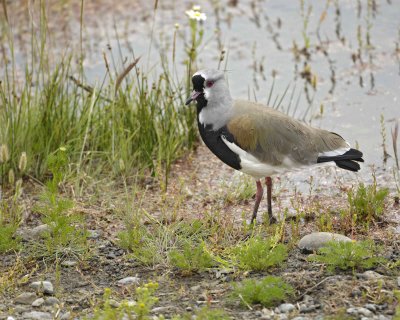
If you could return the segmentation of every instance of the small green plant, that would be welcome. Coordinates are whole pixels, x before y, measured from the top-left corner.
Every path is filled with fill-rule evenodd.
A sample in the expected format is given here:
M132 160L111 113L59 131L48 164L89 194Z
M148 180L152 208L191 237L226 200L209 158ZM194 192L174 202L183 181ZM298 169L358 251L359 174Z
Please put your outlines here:
M206 249L204 242L198 244L189 242L185 242L180 250L178 249L171 250L169 253L169 260L172 266L176 267L180 269L186 273L190 273L194 271L201 271L214 266L215 264L214 260L212 256Z
M354 218L356 223L366 223L367 225L382 215L384 208L384 203L385 199L389 192L387 188L378 189L376 182L375 180L372 185L366 186L361 182L355 192L352 188L348 193L348 202L350 206L350 215Z
M311 256L308 260L325 264L329 272L333 272L337 268L344 270L352 269L353 270L359 270L368 269L386 261L383 257L379 256L382 250L379 246L375 245L372 241L366 241L354 242L332 241L328 243L326 247L321 248L316 255Z
M44 234L44 248L39 244L39 253L45 255L51 256L55 258L63 258L69 256L76 256L81 257L83 254L88 252L87 233L83 225L83 220L81 216L71 211L74 205L73 201L60 196L58 189L65 176L68 163L67 149L62 147L53 154L49 156L48 165L52 174L52 178L46 183L46 187L40 198L40 202L34 209L42 215L42 222L49 226L49 231Z
M250 199L256 193L254 181L250 176L242 174L239 174L237 178L233 179L232 183L229 186L228 192L226 196L226 201L231 203L237 201L242 201Z
M118 307L114 307L112 303L111 294L112 294L111 289L107 288L104 290L103 301L104 301L101 307L96 308L93 317L89 319L98 320L111 320L134 319L132 313L134 312L133 305L128 302L124 302L120 303ZM87 320L90 318L84 318Z
M152 308L158 301L158 298L154 296L155 293L158 288L158 283L152 282L148 282L142 287L138 287L136 290L136 304L132 308L136 315L138 320L150 319L149 315Z
M237 246L233 251L235 258L238 262L238 266L242 269L246 270L250 270L261 271L266 270L272 267L281 265L287 257L287 247L283 244L279 243L277 244L271 239L262 239L260 236L256 236Z
M207 306L205 306L198 310L195 314L195 319L198 320L226 320L230 319L230 318L223 309L213 309Z
M246 306L253 304L260 304L266 307L271 307L283 301L294 293L292 286L286 283L283 279L279 277L268 276L260 280L252 279L247 279L233 285L234 289L233 293L234 297L239 298L242 304Z
M395 316L394 314L393 320L400 320L400 292L399 290L395 290L394 293L394 295L397 301L397 303L395 311Z

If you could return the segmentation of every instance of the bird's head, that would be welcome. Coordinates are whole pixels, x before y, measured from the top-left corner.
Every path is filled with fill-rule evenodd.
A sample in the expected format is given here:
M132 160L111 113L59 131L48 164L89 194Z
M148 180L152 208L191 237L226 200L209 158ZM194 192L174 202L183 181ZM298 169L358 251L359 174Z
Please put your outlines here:
M217 70L201 70L192 75L193 91L190 97L186 100L186 105L190 104L193 101L198 101L203 98L205 99L207 104L211 102L217 101L220 99L224 99L227 95L230 98L229 92L225 82L224 75L223 71Z

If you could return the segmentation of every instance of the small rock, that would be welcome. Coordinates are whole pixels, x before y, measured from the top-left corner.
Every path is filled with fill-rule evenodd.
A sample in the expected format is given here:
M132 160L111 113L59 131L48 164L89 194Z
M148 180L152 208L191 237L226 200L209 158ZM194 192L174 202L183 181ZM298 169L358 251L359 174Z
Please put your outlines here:
M16 313L20 313L18 314L31 310L31 308L26 306L21 305L17 305L16 307L15 305L14 312Z
M140 281L141 280L137 277L127 277L122 279L121 279L117 281L117 284L120 285L124 286L125 285L129 285L133 284L138 285Z
M66 260L62 262L61 265L61 266L66 267L72 267L76 265L77 263L76 261L70 260Z
M35 293L29 292L25 292L19 295L15 298L15 303L17 304L21 304L30 305L35 301L37 297Z
M292 304L288 303L284 303L282 304L278 307L280 312L283 313L288 313L295 309L295 306Z
M263 317L269 317L269 318L274 316L275 314L275 312L273 310L265 308L263 308L262 311Z
M376 272L371 270L368 270L361 274L358 274L359 277L369 280L374 280L383 278L384 276Z
M381 315L378 316L378 320L390 320L390 318L385 316L381 314Z
M101 235L102 234L101 231L97 230L87 230L88 234L87 238L90 239L98 239Z
M23 319L40 320L44 320L51 319L49 320L53 319L52 315L50 313L44 312L34 311L30 311L32 312L27 312L22 314Z
M186 306L185 311L189 312L193 311L193 308L189 306L190 307L187 307Z
M334 233L324 232L314 232L316 233L312 233L305 236L299 241L298 246L301 250L309 252L316 251L320 248L325 246L327 242L334 241L343 241L347 242L352 241L351 239L343 235Z
M156 307L151 310L152 313L157 313L155 314L164 313L172 308L172 306L166 306L162 307Z
M357 315L362 316L369 317L373 315L373 313L369 310L363 307L351 307L346 310L346 312L353 315Z
M191 289L189 290L194 291L199 291L201 287L200 285L196 285L189 288Z
M121 304L117 301L113 299L110 299L109 301L109 305L114 308L118 308L120 305Z
M68 311L66 312L65 313L61 315L60 320L69 320L71 317L71 313Z
M27 228L24 228L20 229L16 232L18 236L20 236L23 240L27 241L36 240L40 239L43 235L45 233L50 231L50 226L46 224L43 224L38 226L31 229Z
M311 318L299 316L297 317L291 319L293 320L308 320Z
M278 317L279 320L287 320L288 318L289 317L285 314L279 314Z
M7 320L15 320L15 318L11 316L9 316L8 315Z
M45 304L47 306L59 305L60 303L59 299L58 299L54 297L50 297L46 299Z
M35 307L40 307L42 304L43 306L44 300L43 298L40 298L36 299L36 300L32 302L32 306Z
M373 312L376 312L376 306L373 304L366 304L364 307L369 310Z
M32 282L30 285L30 287L36 290L36 291L48 294L53 294L54 292L53 284L49 281L35 281L37 282Z

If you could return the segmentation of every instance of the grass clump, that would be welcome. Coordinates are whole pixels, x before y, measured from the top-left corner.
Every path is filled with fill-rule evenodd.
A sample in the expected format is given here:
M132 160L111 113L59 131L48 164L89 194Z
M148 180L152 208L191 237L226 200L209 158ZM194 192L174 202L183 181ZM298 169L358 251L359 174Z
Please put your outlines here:
M238 262L238 266L242 269L247 270L261 271L266 270L272 267L281 265L286 259L288 254L286 245L280 243L276 244L272 239L263 239L258 236L249 239L249 240L237 246L233 251L235 258Z
M103 298L104 302L102 306L95 310L94 316L89 319L100 320L106 319L109 320L134 319L141 320L150 319L150 312L154 304L158 302L158 298L153 296L158 287L158 283L150 282L141 287L136 288L136 302L124 301L116 307L112 304L111 293L111 289L107 288L105 289Z
M186 273L191 273L195 271L202 271L215 265L214 260L212 256L207 250L204 242L199 244L195 243L185 242L181 249L175 249L170 251L168 255L171 265L181 270Z
M384 203L385 199L389 192L390 191L386 188L379 189L375 181L372 185L366 186L361 182L356 190L351 189L348 193L348 201L350 208L350 214L356 224L357 223L368 224L379 218L382 214L384 209Z
M287 284L283 279L279 277L268 276L260 280L252 279L247 279L233 285L234 289L233 295L241 300L242 305L246 306L254 304L260 304L265 307L272 307L288 298L289 296L293 295L294 291L291 285Z
M308 258L312 261L325 264L329 272L332 272L336 269L346 270L350 269L355 270L359 270L368 269L386 261L383 257L379 256L382 250L380 247L375 245L372 241L348 242L338 241L340 242L332 241L327 244L327 246L319 249L317 254Z
M62 147L48 157L48 166L52 174L52 178L46 183L45 191L41 194L39 204L35 206L34 210L42 215L42 222L49 226L49 230L44 233L44 244L38 244L39 254L56 258L64 258L70 256L81 257L88 252L87 235L83 222L84 222L81 216L73 212L74 202L61 196L58 189L65 176L68 165L67 149Z

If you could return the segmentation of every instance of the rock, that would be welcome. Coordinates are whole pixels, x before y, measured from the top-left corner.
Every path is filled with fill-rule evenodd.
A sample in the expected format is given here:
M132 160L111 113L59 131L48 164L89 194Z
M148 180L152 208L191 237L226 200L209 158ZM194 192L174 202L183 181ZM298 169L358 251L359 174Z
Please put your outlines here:
M128 277L121 279L117 281L117 284L122 286L127 285L131 285L133 284L138 285L140 281L141 280L137 277Z
M363 307L351 307L346 310L346 312L352 315L370 317L374 314L369 310Z
M44 299L43 298L40 298L36 299L36 300L32 302L32 306L35 307L39 307L43 305L44 301Z
M50 297L45 300L45 305L48 306L59 305L60 303L59 299L58 299L55 297Z
M69 268L67 267L72 267L76 265L77 263L76 261L70 260L66 260L62 262L61 265L61 266L65 267Z
M156 314L165 313L165 312L174 308L173 306L164 306L162 307L156 307L151 310L151 312Z
M113 299L110 299L109 301L109 305L114 308L118 308L120 305L121 304L117 301Z
M376 312L376 305L372 304L367 304L363 306L365 307L365 308L373 312Z
M15 320L15 318L11 316L9 316L8 315L7 320Z
M26 312L22 314L23 319L42 320L53 319L52 315L50 313L44 312L34 311L30 311L32 312Z
M43 224L38 226L31 229L29 228L22 228L18 230L17 230L16 234L26 241L38 240L39 239L43 236L43 234L50 231L50 226L46 224Z
M359 277L362 278L369 280L374 280L383 278L384 276L376 272L371 270L368 270L361 274L358 274Z
M310 320L310 318L306 317L298 316L294 318L291 319L294 320Z
M36 290L36 291L48 294L53 294L54 292L53 284L49 281L35 281L37 282L32 282L30 285L30 287Z
M282 320L287 320L288 318L289 317L285 314L279 314L277 319Z
M61 315L60 320L69 320L71 317L71 313L68 311L66 312L65 313Z
M299 241L298 246L301 250L309 252L316 251L321 248L325 246L327 242L334 241L342 241L347 242L352 241L351 239L343 235L334 233L324 232L314 232L316 233L312 233L305 236Z
M390 320L390 318L385 316L381 314L381 315L378 316L378 320Z
M14 302L17 304L21 304L30 305L35 301L37 297L35 293L29 292L24 292L16 297Z
M295 306L292 304L288 303L284 303L282 304L278 307L278 308L281 313L288 313L295 309Z
M194 291L199 291L201 287L200 285L197 285L190 287L190 290L196 292Z
M20 305L16 305L18 306L15 306L14 311L16 313L21 313L26 312L30 310L30 307Z

